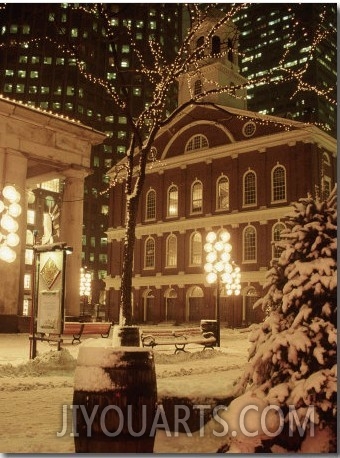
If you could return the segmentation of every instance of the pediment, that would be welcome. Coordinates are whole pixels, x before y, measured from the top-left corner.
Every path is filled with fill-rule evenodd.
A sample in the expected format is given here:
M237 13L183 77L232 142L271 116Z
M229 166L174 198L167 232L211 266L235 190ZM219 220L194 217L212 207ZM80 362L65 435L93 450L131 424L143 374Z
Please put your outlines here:
M208 103L204 104L191 105L178 112L176 116L160 130L155 141L154 145L157 151L157 157L163 159L169 159L179 155L188 154L195 154L195 152L218 147L220 146L246 142L264 136L272 135L289 130L293 130L299 127L294 124L301 124L278 118L261 116L256 113L243 110L233 109ZM198 138L195 144L200 145L195 149L187 149L189 142L199 136L205 137L206 141L200 142Z

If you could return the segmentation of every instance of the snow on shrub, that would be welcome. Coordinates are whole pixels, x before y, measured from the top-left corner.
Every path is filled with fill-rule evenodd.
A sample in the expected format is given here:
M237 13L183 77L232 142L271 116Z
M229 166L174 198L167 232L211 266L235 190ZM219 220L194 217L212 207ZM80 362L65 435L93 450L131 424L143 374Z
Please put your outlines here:
M337 211L336 187L326 201L309 196L293 204L294 212L287 216L286 227L278 244L283 250L279 259L273 263L268 273L264 287L265 295L254 304L267 312L267 317L261 325L254 329L250 338L251 344L247 367L235 389L236 398L229 407L228 417L237 416L238 405L258 398L268 406L277 406L284 420L281 431L274 437L260 432L255 437L247 437L246 444L247 450L264 452L309 450L308 442L313 443L313 452L336 452L337 340ZM229 438L228 451L243 451L245 446L240 446L240 440L234 432L235 437ZM323 441L312 440L317 435L322 435Z

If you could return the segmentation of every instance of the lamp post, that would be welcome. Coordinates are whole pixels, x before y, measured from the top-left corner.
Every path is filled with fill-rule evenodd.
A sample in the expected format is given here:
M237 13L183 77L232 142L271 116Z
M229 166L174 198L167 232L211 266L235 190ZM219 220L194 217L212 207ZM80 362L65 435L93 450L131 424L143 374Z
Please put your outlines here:
M89 300L88 299L91 294L91 273L86 271L86 268L81 267L80 272L80 295L82 299L82 306L83 304L82 314L84 317L85 311L85 302Z
M206 273L206 279L209 284L213 284L216 283L216 310L217 332L216 346L220 347L220 303L221 283L225 286L227 295L236 294L240 294L240 270L231 259L230 253L232 249L230 242L230 233L224 229L216 233L212 231L207 234L204 249L206 253L206 264L203 266Z
M19 244L20 240L17 233L19 226L16 218L20 216L22 210L19 202L21 197L19 192L11 185L6 185L1 192L2 195L0 199L0 259L9 263L14 262L16 258L16 252L12 249Z

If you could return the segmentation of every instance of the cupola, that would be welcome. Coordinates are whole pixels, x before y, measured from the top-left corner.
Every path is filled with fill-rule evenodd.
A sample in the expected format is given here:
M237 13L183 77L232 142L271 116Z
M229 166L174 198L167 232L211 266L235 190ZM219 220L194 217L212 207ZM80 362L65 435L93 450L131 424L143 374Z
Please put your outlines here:
M240 75L238 63L238 31L236 25L230 21L224 23L218 27L219 20L224 17L224 13L213 8L198 27L191 40L189 46L190 54L197 52L197 59L195 63L191 65L188 72L180 76L179 81L179 86L178 103L181 105L189 100L194 96L202 95L199 101L210 102L225 106L229 106L235 108L246 109L246 89L245 84L248 80ZM216 89L222 86L229 86L230 92L210 94L204 95L207 90Z

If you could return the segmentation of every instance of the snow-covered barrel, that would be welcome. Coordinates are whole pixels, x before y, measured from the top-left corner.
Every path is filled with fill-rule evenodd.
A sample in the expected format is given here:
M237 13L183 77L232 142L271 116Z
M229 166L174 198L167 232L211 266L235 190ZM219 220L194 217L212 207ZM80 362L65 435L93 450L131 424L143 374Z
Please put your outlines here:
M153 452L154 442L154 429L153 424L157 407L157 391L154 358L152 350L135 347L84 347L79 350L74 382L73 413L75 449L76 453L132 453Z
M217 320L213 319L201 319L200 324L203 333L210 332L212 332L215 338L218 339L219 330L218 329L218 324Z

